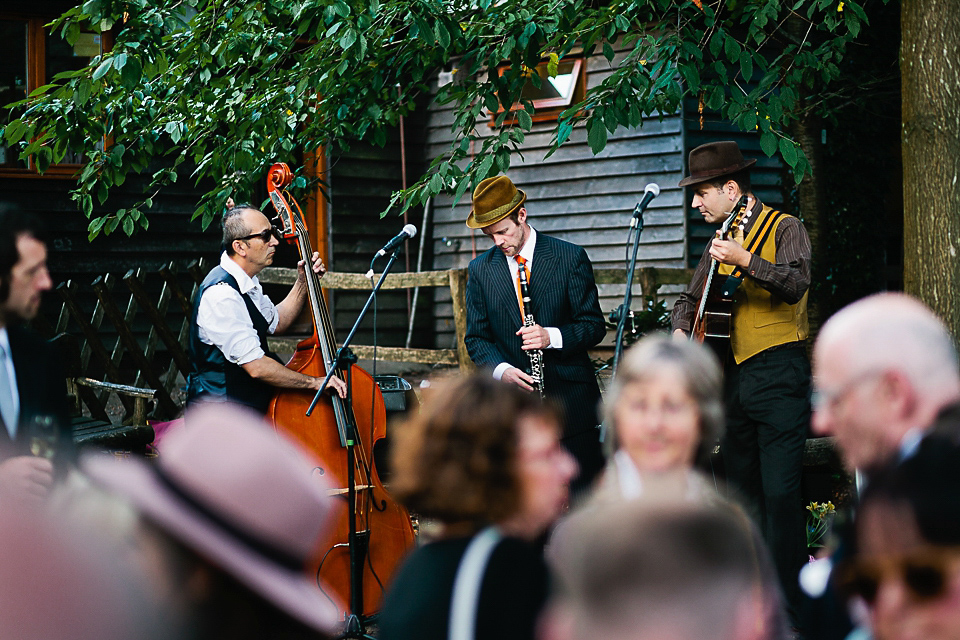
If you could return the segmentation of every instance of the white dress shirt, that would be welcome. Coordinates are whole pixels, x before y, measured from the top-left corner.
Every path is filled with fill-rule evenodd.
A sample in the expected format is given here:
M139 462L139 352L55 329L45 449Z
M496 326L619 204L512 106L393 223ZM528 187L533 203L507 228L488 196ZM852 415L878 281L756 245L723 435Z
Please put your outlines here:
M202 295L197 316L199 338L202 342L216 346L230 363L241 365L257 360L265 355L243 299L234 288L225 283L219 283L208 288ZM280 319L276 307L263 291L257 277L249 277L225 252L221 254L220 266L236 279L241 292L252 300L269 324L269 331L272 335Z
M529 236L519 253L526 261L527 268L532 274L537 232L530 226L531 231ZM547 331L549 335L550 343L546 348L551 349L562 349L562 335L558 327L544 327ZM517 288L519 265L515 256L506 257L507 262L515 289ZM504 362L496 367L493 373L495 379L501 379L504 372L514 365Z

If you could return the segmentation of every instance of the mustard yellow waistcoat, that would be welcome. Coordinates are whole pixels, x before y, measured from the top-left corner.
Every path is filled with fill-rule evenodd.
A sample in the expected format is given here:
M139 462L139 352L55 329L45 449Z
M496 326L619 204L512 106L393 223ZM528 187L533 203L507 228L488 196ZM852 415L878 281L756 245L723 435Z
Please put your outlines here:
M804 293L802 299L794 305L785 303L760 286L747 275L734 294L731 347L737 364L773 346L803 340L808 336L807 299L809 293ZM787 216L764 205L758 217L744 240L743 246L748 247L759 241L760 246L751 251L769 262L776 264L776 231L781 221ZM735 266L720 264L718 273L729 276L734 270Z

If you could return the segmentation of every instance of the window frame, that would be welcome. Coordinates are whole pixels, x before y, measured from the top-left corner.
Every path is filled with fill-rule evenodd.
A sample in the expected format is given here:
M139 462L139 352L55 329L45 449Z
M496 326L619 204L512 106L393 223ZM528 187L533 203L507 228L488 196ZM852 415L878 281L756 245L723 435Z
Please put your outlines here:
M575 77L573 90L569 99L561 97L551 98L533 99L534 112L531 116L533 122L556 121L560 114L572 105L577 103L583 99L586 93L586 58L581 54L575 54L560 60L560 63L571 61L574 65L571 75ZM506 110L500 102L496 113L492 113L489 122L491 128L495 126L496 117ZM504 72L511 68L510 63L503 63L497 67L498 75L502 76ZM514 112L522 108L522 104L518 101L509 108L509 112ZM544 67L549 63L547 58L538 63L537 68Z
M45 25L56 19L57 15L39 14L31 14L19 12L0 11L0 20L23 21L27 22L26 54L27 62L26 69L27 75L26 92L28 96L36 89L48 83L46 76L46 42L47 32ZM33 157L27 159L27 167L0 167L0 178L14 177L19 178L74 178L82 167L83 163L67 163L51 164L43 174L39 173ZM112 48L112 36L107 32L101 32L100 56Z

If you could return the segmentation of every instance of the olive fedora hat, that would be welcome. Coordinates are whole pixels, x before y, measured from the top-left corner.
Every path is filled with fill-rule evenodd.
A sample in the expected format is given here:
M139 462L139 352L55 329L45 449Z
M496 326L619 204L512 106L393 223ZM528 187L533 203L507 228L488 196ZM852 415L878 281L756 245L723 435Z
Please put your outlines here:
M508 176L502 175L482 180L475 189L473 195L473 207L466 221L468 227L478 229L491 225L503 219L519 209L526 200L526 194L515 186Z
M705 144L695 148L689 154L689 165L690 175L682 179L678 186L682 187L711 180L743 170L755 164L755 159L745 159L735 141L719 141Z

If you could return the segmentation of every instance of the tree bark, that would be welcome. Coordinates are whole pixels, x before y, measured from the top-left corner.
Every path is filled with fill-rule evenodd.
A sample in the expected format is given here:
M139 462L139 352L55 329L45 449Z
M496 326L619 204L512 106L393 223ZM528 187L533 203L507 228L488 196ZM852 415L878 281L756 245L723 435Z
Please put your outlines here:
M904 291L920 298L942 317L956 336L960 336L960 185L960 3L955 0L903 0L901 7L902 142L904 186Z
M802 220L811 242L812 256L812 283L823 282L825 271L822 267L826 258L820 230L822 226L823 194L822 180L820 174L822 163L822 147L821 140L822 120L814 114L809 114L791 124L791 133L803 149L811 168L811 174L807 174L798 186L798 205L800 210L796 213ZM808 302L808 317L810 333L810 345L817 334L822 320L819 290L812 286Z

